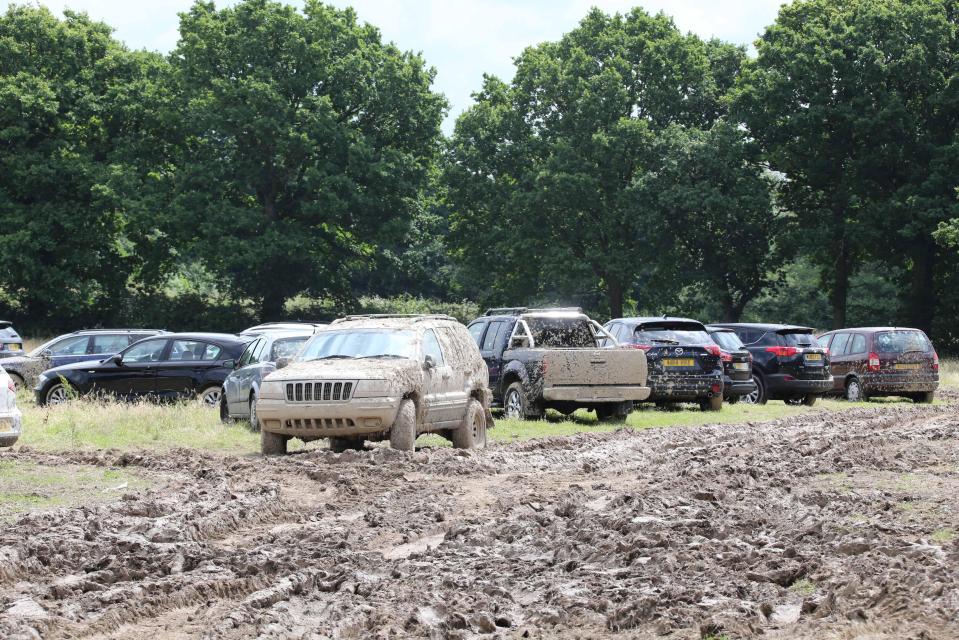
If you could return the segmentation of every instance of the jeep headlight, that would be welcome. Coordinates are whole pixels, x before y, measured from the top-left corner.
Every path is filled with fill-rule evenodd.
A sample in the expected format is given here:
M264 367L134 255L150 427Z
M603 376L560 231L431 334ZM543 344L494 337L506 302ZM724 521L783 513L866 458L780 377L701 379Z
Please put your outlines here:
M391 386L389 381L385 379L374 379L372 380L361 380L357 382L356 388L352 395L353 398L371 398L389 396Z
M262 398L266 397L275 398L284 398L285 396L283 383L276 381L262 381L260 388L260 397Z

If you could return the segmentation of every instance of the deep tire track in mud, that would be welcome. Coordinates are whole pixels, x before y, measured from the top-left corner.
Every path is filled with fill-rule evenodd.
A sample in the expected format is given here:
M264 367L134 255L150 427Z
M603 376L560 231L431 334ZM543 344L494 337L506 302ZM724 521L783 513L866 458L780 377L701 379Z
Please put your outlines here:
M318 450L277 459L224 457L183 450L161 453L76 452L57 455L20 450L2 458L36 463L130 466L153 477L155 485L110 504L32 514L0 530L0 638L228 638L475 637L636 637L698 638L705 636L795 638L959 638L959 505L959 418L955 406L888 405L837 413L815 413L772 422L578 435L494 446L482 453L430 448L410 454L385 449L337 454Z

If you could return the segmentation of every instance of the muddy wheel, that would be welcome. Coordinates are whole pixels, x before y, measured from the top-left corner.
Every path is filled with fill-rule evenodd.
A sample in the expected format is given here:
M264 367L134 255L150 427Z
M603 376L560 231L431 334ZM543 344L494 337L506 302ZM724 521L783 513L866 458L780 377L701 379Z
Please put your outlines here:
M207 387L200 392L198 396L198 399L201 405L212 408L216 407L220 404L220 400L222 393L222 387L218 385Z
M914 402L918 403L927 404L933 404L935 397L935 391L931 391L929 392L919 393L914 395Z
M58 405L67 402L69 399L69 394L67 389L62 383L56 383L49 388L44 396L44 405Z
M700 407L702 411L718 411L722 410L723 400L722 396L713 396L700 402Z
M817 401L819 396L815 395L806 395L802 400L802 404L808 407L811 407L815 405Z
M225 394L221 394L219 405L219 413L221 422L225 424L229 424L235 421L229 413L228 405L227 403Z
M621 402L619 403L608 404L597 406L595 410L598 420L602 422L625 422L633 407L631 402Z
M468 404L466 413L462 426L452 431L452 441L453 447L462 449L485 448L487 439L486 418L485 412L481 404L475 399L471 399Z
M261 431L261 453L264 455L282 455L287 453L287 447L288 437L284 435L272 433L267 431Z
M767 400L765 389L762 379L758 376L754 374L753 380L756 384L756 389L750 393L742 397L742 401L747 404L763 405L766 404Z
M358 450L362 450L364 442L363 438L347 437L331 437L329 440L329 446L330 450L336 453L341 453L349 449Z
M19 435L9 436L0 438L0 448L4 448L13 446L17 442Z
M845 399L850 402L861 402L866 400L860 381L856 378L852 378L846 383Z
M11 372L7 372L14 385L14 391L18 392L21 390L26 388L25 379L18 374Z
M257 403L257 399L255 393L251 393L249 404L249 421L253 431L261 431L261 426L259 422L256 409Z
M523 420L527 418L529 413L525 394L521 382L514 382L508 387L504 396L504 412L506 419Z
M401 403L396 419L390 431L390 444L392 448L403 451L413 451L415 446L416 435L416 408L414 402L409 399L404 399Z

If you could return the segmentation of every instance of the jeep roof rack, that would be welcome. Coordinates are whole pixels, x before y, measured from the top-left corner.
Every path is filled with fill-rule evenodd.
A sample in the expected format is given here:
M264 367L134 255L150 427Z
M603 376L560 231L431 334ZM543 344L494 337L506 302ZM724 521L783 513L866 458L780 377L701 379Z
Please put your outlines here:
M491 308L486 311L484 315L486 316L499 315L519 315L527 311L527 307L502 307L500 308Z
M337 319L332 322L334 324L346 321L365 319L411 319L415 321L433 319L452 320L456 319L446 314L352 314Z

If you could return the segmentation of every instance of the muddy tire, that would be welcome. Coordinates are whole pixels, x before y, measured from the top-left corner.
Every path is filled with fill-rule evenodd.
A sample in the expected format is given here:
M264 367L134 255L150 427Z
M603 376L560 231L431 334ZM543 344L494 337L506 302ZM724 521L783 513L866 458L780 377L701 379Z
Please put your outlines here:
M363 450L364 440L365 439L352 437L329 437L329 446L330 450L336 453L341 453L347 450Z
M862 402L867 400L863 390L861 382L856 378L852 378L846 383L845 394L845 399L850 402Z
M503 398L504 415L507 419L524 420L531 418L530 412L526 396L521 382L516 381L508 386Z
M706 411L715 412L722 410L723 400L722 396L714 396L700 402L700 410L706 412Z
M390 431L389 439L391 448L402 451L413 451L415 447L416 434L416 408L414 402L409 399L405 399L401 402L396 419Z
M913 398L915 403L928 404L932 404L935 399L935 391L930 391L932 392L927 392L915 394Z
M811 407L815 405L819 397L818 395L807 395L802 399L802 403L804 406Z
M287 448L288 438L287 436L266 431L261 431L261 453L264 455L283 455L287 453Z
M15 436L11 436L5 437L0 438L0 448L12 447L17 441L20 435Z
M43 406L51 406L61 404L67 402L69 399L69 392L65 385L59 383L55 383L47 389L43 396L41 404Z
M198 401L202 406L214 408L220 405L220 400L223 394L223 390L221 386L217 385L211 385L201 390L197 397Z
M221 394L219 406L219 414L221 422L225 424L232 424L235 420L230 416L225 394Z
M752 392L742 397L742 401L746 404L765 405L767 401L765 386L761 377L757 375L753 375L753 380L756 384L756 389Z
M7 372L14 385L15 393L26 388L26 384L24 378L18 374L13 372Z
M603 422L609 422L620 423L625 422L633 407L631 402L616 403L597 406L595 410L598 421Z
M485 448L487 441L487 434L486 415L482 405L475 399L471 399L468 404L463 424L458 428L452 431L452 444L454 448L464 449Z
M261 431L261 425L260 425L256 410L257 399L255 393L251 393L249 404L249 422L252 430L255 432Z

